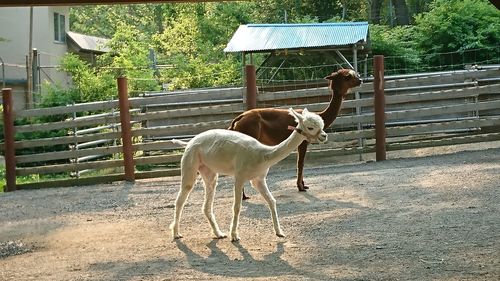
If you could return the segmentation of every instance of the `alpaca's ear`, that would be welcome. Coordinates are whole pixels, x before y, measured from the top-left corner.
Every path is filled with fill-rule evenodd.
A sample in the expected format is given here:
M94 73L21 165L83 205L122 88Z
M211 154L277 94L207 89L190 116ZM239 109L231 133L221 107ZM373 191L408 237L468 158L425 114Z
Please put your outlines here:
M337 72L334 72L329 75L323 78L326 80L333 80L334 78L337 74Z
M302 116L304 116L309 113L308 109L306 108L304 108L302 114Z
M289 108L289 111L290 115L294 116L296 122L298 123L302 122L303 118L303 116L295 111L293 108Z

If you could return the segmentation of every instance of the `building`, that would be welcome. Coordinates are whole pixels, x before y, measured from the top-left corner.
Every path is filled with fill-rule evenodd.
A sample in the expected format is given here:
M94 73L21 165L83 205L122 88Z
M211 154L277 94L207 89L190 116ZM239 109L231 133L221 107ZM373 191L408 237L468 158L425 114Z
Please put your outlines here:
M15 109L31 107L38 101L43 93L41 85L46 82L54 84L65 88L71 85L71 80L68 74L57 70L63 56L68 52L74 52L80 54L82 58L92 63L95 59L95 55L107 51L102 45L106 44L106 39L69 32L69 6L39 6L35 7L0 7L0 64L3 62L0 71L0 85L13 88L14 104ZM28 69L30 50L32 55L32 67Z
M79 55L81 59L86 61L90 63L91 65L95 65L97 56L110 51L106 45L109 40L105 38L81 34L71 31L67 31L67 39L68 51L73 52Z

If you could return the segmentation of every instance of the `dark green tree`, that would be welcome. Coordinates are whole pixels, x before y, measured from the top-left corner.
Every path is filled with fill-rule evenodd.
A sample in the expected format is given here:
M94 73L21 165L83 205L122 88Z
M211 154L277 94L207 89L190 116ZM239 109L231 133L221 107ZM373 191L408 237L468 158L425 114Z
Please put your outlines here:
M397 74L417 72L420 66L420 56L418 51L413 43L412 39L414 31L412 26L400 26L391 28L391 27L380 25L371 25L370 30L372 53L378 55L385 55L385 68L387 74Z
M500 11L486 0L469 0L457 1L435 0L431 6L431 10L416 17L415 32L415 36L414 40L418 48L425 56L425 63L438 69L443 68L462 68L464 64L476 62L481 62L485 63L494 62L498 63L498 45L500 41Z

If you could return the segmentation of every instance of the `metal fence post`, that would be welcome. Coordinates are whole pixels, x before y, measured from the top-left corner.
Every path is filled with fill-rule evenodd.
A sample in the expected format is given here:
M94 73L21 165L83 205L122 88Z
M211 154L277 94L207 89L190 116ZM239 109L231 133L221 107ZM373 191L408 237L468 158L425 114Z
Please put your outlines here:
M0 62L2 66L2 89L6 87L5 74L5 64L2 58L0 56Z
M256 70L254 65L246 65L245 67L246 79L246 100L247 110L253 109L257 107L257 96L256 75Z
M5 139L4 144L4 149L6 168L6 187L5 191L16 191L16 170L15 147L14 143L15 139L14 118L13 106L12 89L10 88L2 88L3 107L4 129L4 135Z
M381 161L386 159L386 139L385 116L385 102L384 79L384 55L375 55L374 58L374 80L373 84L374 88L374 97L375 119L375 126L376 148L376 161Z
M135 168L133 156L132 138L131 125L131 120L129 108L127 81L126 77L118 77L117 80L119 99L120 119L121 125L122 149L123 149L124 160L125 180L132 182L135 180L135 174L134 172Z

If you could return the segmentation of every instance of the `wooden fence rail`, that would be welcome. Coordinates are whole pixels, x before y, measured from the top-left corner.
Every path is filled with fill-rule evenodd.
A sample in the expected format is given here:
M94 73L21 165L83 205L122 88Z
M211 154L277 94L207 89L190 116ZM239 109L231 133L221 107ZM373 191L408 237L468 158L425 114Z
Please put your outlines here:
M246 103L249 98L246 88L223 88L148 94L141 97L128 98L123 92L120 100L75 104L66 106L13 111L4 104L4 125L6 139L0 146L6 157L7 167L7 190L72 185L179 175L178 166L183 150L168 140L178 138L186 140L199 133L212 128L227 128L234 117L250 107L282 107L307 108L313 111L321 111L326 107L331 94L325 86L319 88L269 92L261 88L251 106ZM309 158L321 158L349 154L363 154L376 152L377 145L387 151L500 140L500 67L489 67L484 69L426 73L386 77L382 80L384 92L383 129L385 145L377 140L375 116L375 79L365 79L365 83L352 90L359 93L359 100L353 94L343 103L341 113L328 131L329 143L309 145ZM16 176L47 175L61 174L65 178L60 180L48 180L27 184L16 184ZM14 121L23 118L31 119L55 115L64 117L81 116L58 121L14 126ZM43 134L47 136L35 139L15 139L14 133L19 134ZM96 171L78 179L68 178L73 171L89 170ZM129 134L123 134L124 126L129 128ZM84 162L73 161L79 158L90 159ZM95 147L86 147L85 143L93 143ZM4 88L4 103L8 94ZM257 88L256 84L251 82L251 87ZM87 134L73 134L77 131Z

